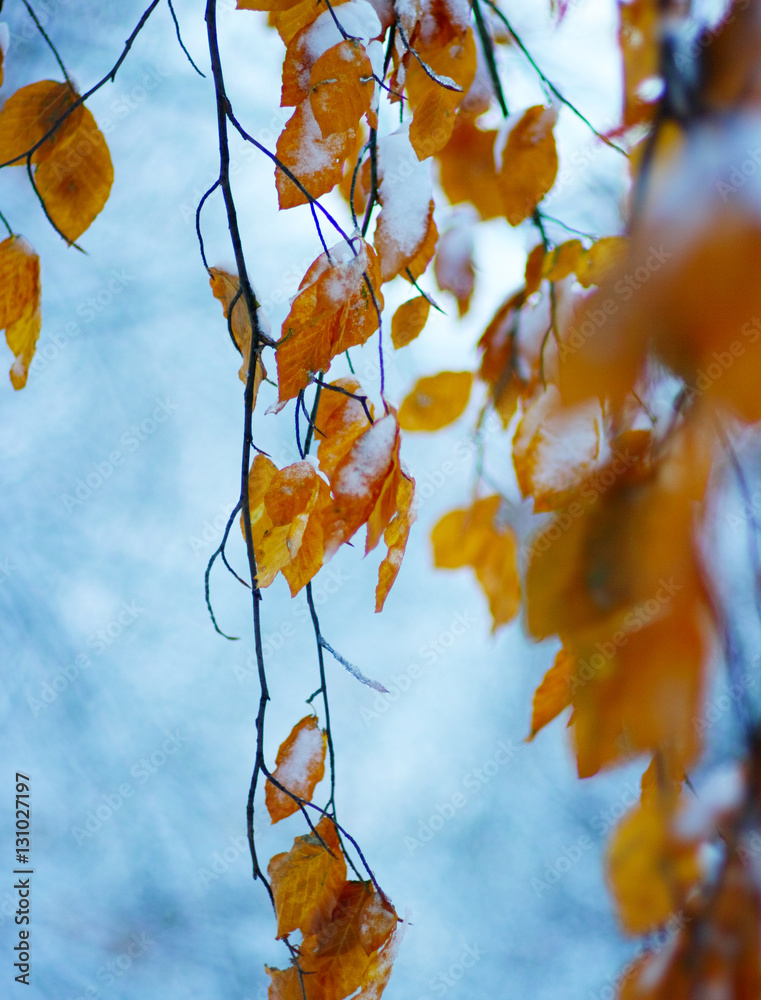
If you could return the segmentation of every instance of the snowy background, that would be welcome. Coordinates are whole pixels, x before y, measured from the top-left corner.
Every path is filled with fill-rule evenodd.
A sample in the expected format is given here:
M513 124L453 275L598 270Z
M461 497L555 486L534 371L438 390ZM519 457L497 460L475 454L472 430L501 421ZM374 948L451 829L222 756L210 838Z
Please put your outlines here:
M33 800L32 997L59 1000L160 996L173 1000L262 1000L266 994L264 963L286 965L265 891L253 882L245 835L245 802L254 756L256 702L248 593L219 568L212 579L219 625L242 641L228 643L213 632L203 601L203 571L238 492L243 393L235 354L199 256L194 229L195 203L218 173L213 85L196 75L177 46L169 11L160 6L115 79L89 102L109 144L117 176L108 206L81 240L87 256L65 247L45 222L21 169L0 176L0 209L43 260L43 332L27 389L0 388L0 653L5 681L0 699L3 781L0 785L0 927L3 993L22 989L13 982L13 773L30 774ZM433 573L428 535L442 513L467 502L473 478L472 421L479 398L445 434L405 437L402 455L418 482L422 504L401 574L380 617L372 613L378 558L346 547L315 580L315 595L326 639L392 693L382 700L328 659L341 821L357 837L380 883L409 922L387 998L605 998L634 945L619 936L602 878L602 849L612 822L635 800L638 768L579 783L561 722L526 744L532 694L556 648L527 643L517 622L492 637L485 601L469 571ZM505 294L517 287L534 231L490 223L477 249L478 285L471 316L458 324L453 299L409 349L386 352L388 397L398 403L419 375L473 365L475 340ZM278 214L270 162L234 139L234 183L250 271L276 331L304 271L321 250L306 208ZM612 2L572 7L561 32L549 36L545 11L521 3L504 4L525 42L552 80L604 130L614 123L620 103ZM278 109L282 45L258 13L238 12L220 2L219 25L229 93L242 124L272 148L289 112ZM273 699L267 718L268 759L306 709L304 699L317 687L314 642L303 595L293 600L279 578L263 601L265 652ZM587 232L618 231L623 165L566 111L560 112L561 181L546 210ZM143 6L80 0L39 0L35 7L82 91L110 69ZM20 3L8 2L3 12L12 32L2 96L40 78L61 78ZM296 459L291 412L264 417L275 390L264 387L256 415L257 442L280 466ZM516 107L543 99L536 81L514 49L502 56L506 89ZM177 2L185 43L203 70L208 66L202 2ZM232 260L220 198L208 202L203 225L210 264ZM297 816L273 828L260 816L260 856L286 850L304 826ZM490 476L512 491L507 437L488 434L486 461ZM377 399L377 338L353 353L358 375ZM235 528L229 553L240 569L244 549ZM391 286L386 317L410 293ZM345 223L348 210L329 197ZM430 273L422 284L437 295Z

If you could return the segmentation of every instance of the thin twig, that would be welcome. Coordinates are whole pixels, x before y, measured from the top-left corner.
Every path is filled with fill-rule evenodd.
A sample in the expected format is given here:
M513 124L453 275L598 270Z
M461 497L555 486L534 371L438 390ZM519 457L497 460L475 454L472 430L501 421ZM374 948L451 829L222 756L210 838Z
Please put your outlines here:
M173 5L172 0L167 0L168 5L175 27L177 40L182 50L186 56L190 64L193 68L204 80L207 76L201 71L192 58L183 41L181 35L180 26Z
M74 88L61 57L52 41L46 32L30 4L27 0L22 1L39 32L49 47L60 68L69 87L74 91Z
M430 294L424 291L413 276L411 271L408 266L406 269L406 276L411 283L417 290L428 302L433 308L443 315L447 315L444 309L438 305Z
M10 237L12 237L15 235L12 229L6 219L4 215L0 212L0 220L6 228L8 232Z

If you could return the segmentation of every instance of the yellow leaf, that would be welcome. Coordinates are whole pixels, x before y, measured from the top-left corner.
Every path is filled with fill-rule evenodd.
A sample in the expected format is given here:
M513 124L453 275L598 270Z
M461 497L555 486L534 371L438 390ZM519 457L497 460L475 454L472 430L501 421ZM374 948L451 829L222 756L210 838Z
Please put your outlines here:
M16 160L15 165L23 165L25 161L20 157L41 140L56 124L78 97L67 83L44 80L21 88L6 101L0 113L0 163ZM37 162L52 152L64 131L76 129L85 109L81 105L73 112L57 132L33 154L32 162Z
M624 237L612 236L614 237L605 237L593 243L580 260L576 269L578 280L583 287L587 288L593 285L599 285L606 275L622 261L626 254L627 242Z
M607 860L607 875L619 909L619 917L624 928L629 934L644 934L656 929L681 907L689 890L697 881L700 875L696 845L678 841L669 831L670 812L659 809L655 804L637 806L624 818L616 829L609 845Z
M435 566L442 568L457 568L469 565L474 569L478 580L488 599L493 622L493 631L514 618L520 606L520 590L517 561L517 541L512 530L498 524L496 519L501 505L501 497L493 496L476 501L470 509L453 511L443 517L433 529L432 538Z
M444 149L452 134L455 122L455 114L475 76L476 66L476 46L471 28L463 33L453 25L439 22L435 33L425 42L419 37L414 46L419 56L436 75L456 84L460 89L449 89L430 77L414 57L410 57L405 88L413 111L413 120L409 131L410 141L420 161Z
M557 508L570 501L584 479L590 476L598 463L601 449L603 414L597 399L574 408L562 408L557 387L550 386L527 405L513 438L513 462L518 483L524 497L533 497L535 513L544 512Z
M419 379L410 394L405 398L399 410L399 423L402 429L414 431L430 431L437 430L453 422L461 416L467 406L472 385L472 372L442 372L436 375Z
M299 928L305 936L314 933L329 920L346 880L346 863L342 853L334 824L328 817L324 817L316 827L316 835L312 833L295 838L293 846L289 852L274 856L268 866L277 921L277 939L281 938Z
M580 240L574 239L558 246L547 253L542 262L542 277L553 282L562 280L572 273L576 272L580 262L585 259L585 252Z
M420 295L400 305L392 317L391 338L394 348L398 349L408 344L420 334L426 324L430 309L430 303L425 296Z
M287 789L306 801L311 801L316 786L324 775L327 740L326 733L320 730L317 720L314 716L307 716L298 722L278 750L273 777ZM265 802L271 821L275 823L299 810L299 804L283 792L268 780L265 789Z
M52 148L47 143L37 151L45 156L39 159L35 174L35 184L51 219L71 244L75 242L89 227L106 203L113 183L113 168L107 144L88 108L81 106L81 115L74 124L67 121L60 134L51 138Z

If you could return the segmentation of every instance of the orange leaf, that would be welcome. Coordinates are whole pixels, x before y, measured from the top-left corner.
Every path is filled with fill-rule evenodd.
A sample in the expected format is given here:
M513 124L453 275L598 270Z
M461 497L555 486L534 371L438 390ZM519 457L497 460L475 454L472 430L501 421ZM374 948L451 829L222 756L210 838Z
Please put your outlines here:
M6 328L6 339L9 349L13 352L15 359L10 371L10 376L14 389L19 390L26 385L29 368L33 358L41 327L41 318L38 304L30 302L25 308L21 316Z
M270 967L265 965L265 970L270 977L270 984L268 992L268 1000L303 1000L302 981L308 1000L318 1000L313 991L316 985L309 976L300 977L297 969L294 964L285 970Z
M24 165L24 160L20 158L27 150L41 140L78 97L69 84L44 80L21 88L6 101L0 113L0 163L16 160L15 165ZM55 133L33 156L32 161L36 163L55 148L62 132L76 127L84 112L84 107L80 106L69 117L59 132Z
M504 302L497 312L476 346L483 352L478 376L490 385L492 402L506 428L514 413L519 397L525 389L525 383L517 371L517 353L516 340L519 312L524 303L525 294L522 289Z
M321 471L327 476L331 478L339 461L350 449L357 438L367 430L370 424L361 402L353 397L362 394L360 383L352 377L346 377L333 381L331 385L345 390L353 396L322 388L315 420L315 435L318 441L318 459ZM365 403L371 416L375 413L372 404L369 400Z
M394 412L389 412L358 437L337 464L331 479L331 486L334 502L323 523L326 555L331 556L339 546L350 539L359 528L369 520L385 486L389 474L393 472L397 458L399 441L399 429Z
M424 41L422 32L413 45L417 53L433 73L449 85L454 84L460 89L451 89L429 76L414 57L410 57L406 80L406 90L413 112L413 119L409 132L410 141L420 161L444 149L452 134L455 122L455 114L475 76L476 66L476 47L472 31L469 27L463 32L459 27L442 20L437 22L435 31Z
M292 304L290 312L282 326L282 336L277 347L277 361L279 381L279 398L281 402L294 397L309 384L312 373L327 370L332 358L349 348L365 342L379 326L379 312L383 307L378 260L372 248L363 241L355 240L359 245L356 255L345 241L330 249L330 261L325 253L321 254L309 269ZM368 285L368 281L373 290L375 301Z
M531 215L538 204L551 188L557 175L558 162L553 129L558 114L555 109L536 105L526 110L510 129L504 148L501 152L501 167L498 173L498 181L501 193L504 213L509 223L515 226Z
M532 741L536 734L572 703L571 682L575 667L573 658L565 649L561 649L557 654L553 663L534 694L532 712L531 732L526 741Z
M113 168L107 144L88 108L81 106L76 121L67 120L62 129L38 150L35 184L50 217L69 242L73 243L87 230L104 206L109 196L113 180Z
M402 429L414 431L435 431L459 419L467 406L472 385L472 372L442 372L434 376L424 377L418 380L410 394L403 401L399 410L399 424Z
M528 256L525 268L525 296L529 296L539 289L543 276L543 270L545 254L545 250L544 245L540 243L532 249Z
M399 477L396 494L396 510L393 517L385 529L383 537L388 551L379 568L378 584L376 588L376 612L380 612L400 569L411 527L416 517L414 502L414 479L403 474Z
M278 158L297 178L312 197L316 198L332 190L341 180L344 161L354 151L355 134L352 130L323 137L319 124L315 118L309 97L298 106L279 137L276 148ZM280 208L284 209L308 203L309 199L283 172L280 168L276 166L275 175Z
M295 725L287 739L281 745L277 754L273 777L290 791L307 801L311 801L316 786L324 777L327 739L325 732L320 730L317 720L314 716L307 716ZM265 802L271 821L275 823L299 810L299 804L269 781L265 787Z
M497 175L494 154L496 131L485 131L478 128L471 122L458 117L451 139L438 155L441 168L441 183L449 201L453 205L467 201L474 205L483 220L497 218L504 213L501 188Z
M420 334L426 324L430 309L430 303L425 296L420 295L400 305L392 317L391 338L394 349L399 349L408 344Z
M374 244L380 258L382 279L385 283L399 274L405 274L408 269L415 281L423 273L434 253L438 234L433 218L434 204L431 194L430 164L419 164L410 143L407 124L378 141L379 200L382 208L375 225Z
M289 852L274 856L268 866L277 921L277 939L281 938L299 928L305 936L314 933L329 920L346 881L346 863L342 853L334 824L328 817L324 817L316 827L316 835L312 833L295 838L293 846Z
M379 1000L389 982L401 937L402 936L398 925L385 947L374 955L364 975L361 989L354 1000Z
M373 69L363 45L354 39L343 41L329 49L319 57L312 67L309 85L309 98L314 117L324 137L358 128L360 118L370 110L374 92Z
M248 312L242 295L238 294L240 287L239 278L219 268L208 268L213 296L222 302L225 319L229 320L232 302L235 301L230 325L235 343L243 358L239 371L239 378L246 384L251 351L252 333ZM257 360L254 390L254 406L260 384L267 374L260 355ZM268 333L269 323L259 307L256 315L261 331Z
M14 388L21 389L26 383L29 366L33 358L41 324L40 313L40 292L39 259L29 243L21 237L11 235L0 244L0 329L6 329L6 342L16 358L9 374Z
M601 238L594 243L580 260L576 270L579 282L586 288L595 285L599 285L605 276L624 258L627 248L627 240L623 237L613 236Z
M293 596L319 569L323 560L321 517L323 508L329 501L327 487L308 462L302 461L279 471L265 455L257 454L252 464L249 476L249 501L252 533L257 569L257 582L259 587L269 587L280 570L286 576ZM245 537L244 522L241 514L241 527Z

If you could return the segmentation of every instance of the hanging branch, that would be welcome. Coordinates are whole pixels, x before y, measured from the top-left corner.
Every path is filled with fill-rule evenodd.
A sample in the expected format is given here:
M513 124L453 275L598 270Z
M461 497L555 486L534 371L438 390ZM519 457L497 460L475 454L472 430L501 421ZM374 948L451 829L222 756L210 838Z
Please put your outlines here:
M249 279L238 225L236 209L230 181L230 157L227 124L230 105L226 93L216 28L216 0L207 0L205 13L210 57L216 97L220 170L219 185L222 190L240 285L251 329L251 345L244 397L244 426L241 468L241 488L240 497L252 593L254 643L260 689L259 706L256 719L257 748L256 757L247 800L247 828L254 878L263 881L271 897L272 892L258 861L254 838L254 803L259 773L264 769L264 727L266 708L269 696L262 644L260 609L261 594L258 586L255 551L253 541L248 483L253 440L252 429L255 380L258 356L263 345L256 302Z

